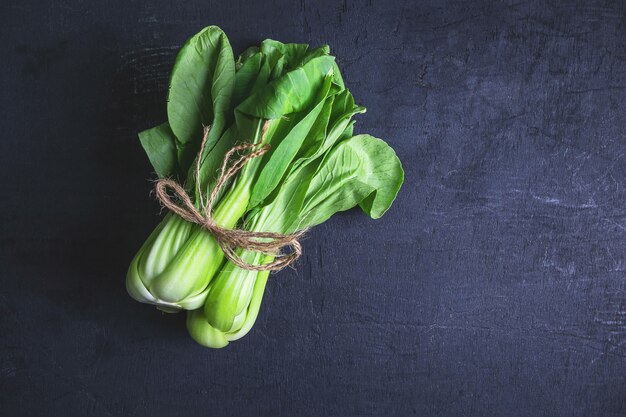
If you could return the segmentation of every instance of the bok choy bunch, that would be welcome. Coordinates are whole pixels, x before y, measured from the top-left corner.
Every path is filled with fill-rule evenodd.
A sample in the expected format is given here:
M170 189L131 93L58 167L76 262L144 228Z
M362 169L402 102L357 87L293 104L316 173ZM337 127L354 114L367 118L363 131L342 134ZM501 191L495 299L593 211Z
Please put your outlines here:
M157 174L162 178L173 178L182 183L198 209L215 187L217 174L227 152L238 143L251 143L270 148L264 155L250 159L220 195L211 217L220 227L260 232L293 233L322 223L335 213L358 206L373 219L382 216L392 203L403 181L402 166L394 152L385 142L367 135L353 135L353 115L363 112L345 86L338 67L327 46L311 50L306 44L285 44L269 39L247 50L235 61L228 39L218 27L210 26L191 38L180 51L172 72L167 105L168 122L141 133L140 140ZM197 342L207 347L221 347L247 334L256 319L269 272L244 269L227 260L215 237L209 231L170 212L149 237L131 263L127 277L127 291L137 301L154 304L163 311L191 310L187 322L190 333ZM276 254L255 252L241 248L237 254L246 264L259 265L271 262ZM203 148L203 126L210 126Z

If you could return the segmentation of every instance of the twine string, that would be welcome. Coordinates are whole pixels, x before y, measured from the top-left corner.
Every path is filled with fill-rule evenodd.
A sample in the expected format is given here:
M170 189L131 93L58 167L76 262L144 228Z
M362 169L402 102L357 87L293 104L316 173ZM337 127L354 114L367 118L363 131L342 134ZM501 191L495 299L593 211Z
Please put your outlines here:
M269 145L249 144L243 144L235 146L226 153L218 175L216 183L206 201L203 196L200 178L201 158L204 152L210 128L208 125L204 130L203 138L196 162L195 174L196 189L199 201L200 210L196 208L190 196L177 181L170 179L159 179L155 185L156 196L162 205L185 220L197 224L212 234L216 239L226 258L240 268L256 271L274 271L282 269L290 265L302 255L300 240L306 232L305 230L290 234L284 234L269 232L259 232L226 228L217 224L213 217L213 207L221 190L233 176L239 172L249 161L266 153L269 149ZM257 265L245 262L236 252L238 248L264 254L275 256L273 261L265 264ZM263 126L262 143L267 131L268 123ZM281 252L287 248L291 249L286 255Z

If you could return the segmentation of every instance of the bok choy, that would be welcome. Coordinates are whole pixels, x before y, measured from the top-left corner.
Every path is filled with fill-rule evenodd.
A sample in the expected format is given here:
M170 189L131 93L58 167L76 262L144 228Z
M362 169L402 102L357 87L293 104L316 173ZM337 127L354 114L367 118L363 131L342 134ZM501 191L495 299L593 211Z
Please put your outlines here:
M179 52L171 75L167 108L168 122L140 133L140 141L159 178L174 178L182 184L198 210L213 191L226 153L237 144L250 143L269 149L263 155L249 160L218 196L211 218L222 228L288 234L310 228L327 220L335 213L358 206L373 219L381 217L393 202L403 181L402 166L394 151L383 141L368 135L353 135L354 116L366 110L356 104L327 45L313 50L304 44L289 44L268 40L243 52L236 61L227 38L219 28L210 26L191 38ZM208 347L222 347L248 333L257 318L269 272L245 269L228 260L218 242L210 231L173 213L168 213L142 246L130 265L126 283L129 294L138 301L153 304L163 311L189 310L187 322L189 332L198 343ZM246 264L263 266L280 254L257 252L240 248L236 253ZM211 127L203 138L203 126Z

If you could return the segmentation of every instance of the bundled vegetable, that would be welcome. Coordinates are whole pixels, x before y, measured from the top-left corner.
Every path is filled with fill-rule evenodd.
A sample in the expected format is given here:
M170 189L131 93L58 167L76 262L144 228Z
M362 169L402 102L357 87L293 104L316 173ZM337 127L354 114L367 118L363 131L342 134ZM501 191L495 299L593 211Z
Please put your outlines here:
M305 44L285 44L270 40L247 50L235 61L227 38L219 28L210 26L191 38L181 49L172 72L168 97L168 122L141 133L140 140L160 180L157 186L157 195L170 212L149 237L131 263L127 277L127 290L138 301L154 304L163 311L190 310L187 321L189 332L198 343L210 347L222 347L246 334L256 320L269 273L291 263L300 253L299 239L303 231L325 221L335 213L358 206L372 218L380 218L392 203L403 181L402 166L394 152L385 142L367 135L353 136L353 116L366 110L356 105L327 46L311 50ZM279 253L281 248L291 247L292 253Z

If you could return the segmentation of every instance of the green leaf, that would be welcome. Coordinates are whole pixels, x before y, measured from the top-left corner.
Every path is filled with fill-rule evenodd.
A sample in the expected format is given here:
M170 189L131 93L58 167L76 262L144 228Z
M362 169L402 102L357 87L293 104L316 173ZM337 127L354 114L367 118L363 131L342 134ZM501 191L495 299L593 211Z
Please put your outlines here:
M312 156L325 140L329 128L329 124L332 114L333 104L337 96L335 95L330 95L326 99L314 125L310 132L308 134L299 152L297 159L294 163L295 166L305 162Z
M260 123L258 118L236 111L234 112L235 122L240 135L240 140L247 142L252 142L258 127ZM251 86L236 86L236 90L241 89L247 89L246 97L240 97L243 101L245 98L253 95L267 86L270 81L270 74L271 70L266 56L261 53L262 61L259 70ZM239 78L239 83L244 84L243 76Z
M358 135L340 143L329 152L311 181L302 211L302 222L308 226L323 222L332 215L334 210L359 204L363 211L374 219L380 218L387 210L393 202L403 182L404 174L401 163L392 148L383 141L368 135ZM370 187L371 192L358 198L359 194L368 188L364 186ZM336 205L336 199L341 199L341 204Z
M269 39L262 42L260 49L267 57L271 69L272 79L275 79L283 75L285 71L291 70L301 65L302 61L308 50L308 44L294 44L296 43L285 44L281 42Z
M203 192L203 196L209 196L215 186L219 170L223 163L225 154L238 142L239 138L238 132L235 126L230 126L209 152L206 151L200 167L201 188ZM228 187L224 187L219 193L217 201L218 201ZM187 182L196 180L191 174L194 171L190 170L190 175ZM194 187L195 202L199 200L196 187Z
M238 71L241 66L251 57L259 53L261 49L257 46L251 46L241 53L236 62L236 70Z
M334 77L334 83L340 87L342 89L346 88L340 71L338 66L336 62L334 64L334 69L333 73Z
M302 110L310 106L317 96L318 91L324 80L325 76L332 71L334 57L328 56L323 56L313 59L303 66L288 72L242 102L236 109L240 112L257 118L270 119L275 119L284 115Z
M233 106L236 106L248 96L252 90L260 74L262 64L263 64L263 53L256 53L248 58L237 71L235 77L235 82L232 99Z
M211 125L211 130L207 143L207 149L211 148L216 140L221 136L229 110L235 81L235 65L232 50L226 35L217 26L209 26L188 40L179 52L172 72L169 89L167 111L170 125L177 138L178 157L181 170L186 172L198 151L202 134L203 126Z
M355 122L354 120L351 120L347 125L344 130L340 135L340 136L337 142L345 140L353 136L353 130Z
M369 135L358 135L342 143L344 143L354 151L362 162L362 167L359 177L362 181L373 187L376 191L359 203L361 209L373 219L380 218L388 209L395 199L404 179L404 172L401 163L394 150L385 142Z
M283 233L288 233L322 223L337 212L347 210L358 205L372 218L378 218L384 214L394 200L403 181L403 172L401 164L394 151L383 141L368 135L358 135L337 144L327 153L321 161L302 165L290 172L272 202L258 211L255 217L249 223L252 230L265 230Z
M300 66L305 64L315 58L323 56L326 56L330 54L330 49L328 45L322 45L324 46L313 49L309 49L301 60L298 64Z
M274 146L270 155L266 158L265 163L254 185L250 202L249 207L254 207L265 199L281 181L289 166L301 148L324 107L326 97L330 89L333 74L329 74L326 78L325 82L318 94L318 104L291 129L287 135L283 138ZM270 139L269 144L274 145L275 141ZM273 135L271 139L276 138Z
M356 106L351 93L347 90L343 90L340 94L336 95L334 99L327 130L318 143L309 146L308 153L302 158L305 160L316 158L322 155L340 139L344 131L352 124L351 119L356 114L363 113L367 110L364 107Z
M242 142L254 142L255 135L260 128L260 120L247 118L242 126L235 124L226 129L220 138L215 141L213 147L206 149L202 156L199 179L201 177L202 187L205 193L210 193L215 184L217 173L223 162L224 155L234 146ZM233 96L233 104L248 96L258 85L267 84L268 72L267 66L262 64L263 56L260 52L248 58L236 74ZM193 188L196 202L199 198L195 185L195 161L193 167L188 172L186 185L188 189Z
M309 183L297 224L297 228L311 227L325 221L337 212L347 210L355 206L361 201L375 191L375 188L363 181L368 174L353 147L349 145L349 140L334 146L324 158Z
M165 123L139 133L139 137L141 144L145 151L155 171L160 178L172 177L178 175L177 157L176 148L176 139L168 123Z

